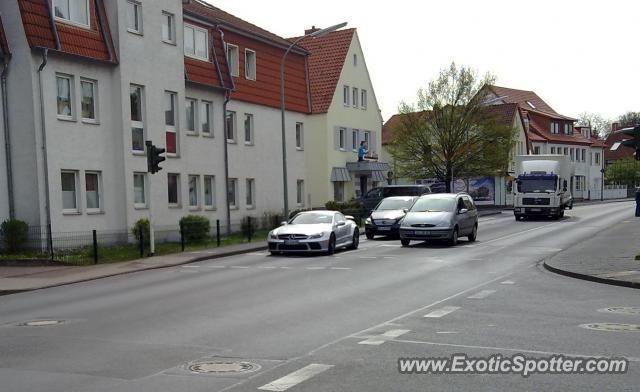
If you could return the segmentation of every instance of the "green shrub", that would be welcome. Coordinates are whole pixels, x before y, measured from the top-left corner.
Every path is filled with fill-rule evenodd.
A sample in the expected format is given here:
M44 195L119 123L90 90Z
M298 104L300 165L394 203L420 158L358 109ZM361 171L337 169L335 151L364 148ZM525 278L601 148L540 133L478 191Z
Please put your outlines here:
M4 251L9 254L19 252L24 246L28 239L29 228L26 222L15 219L7 219L0 226L0 231L2 238Z
M361 203L354 199L346 202L328 201L324 206L329 210L339 211L344 213L344 211L351 211L358 210L362 209Z
M242 235L248 238L253 237L253 236L256 231L256 226L257 222L255 218L247 216L242 219L241 227Z
M186 241L191 242L200 242L206 240L209 234L210 230L210 223L208 218L200 216L194 215L188 215L181 218L179 223L181 227L184 231L184 236Z
M265 212L264 215L263 225L263 229L272 229L280 226L280 223L284 220L283 215L276 212Z
M150 243L150 223L148 219L139 219L134 225L131 230L133 235L135 236L136 240L139 244L141 240L140 236L141 228L144 238L144 245L149 247Z

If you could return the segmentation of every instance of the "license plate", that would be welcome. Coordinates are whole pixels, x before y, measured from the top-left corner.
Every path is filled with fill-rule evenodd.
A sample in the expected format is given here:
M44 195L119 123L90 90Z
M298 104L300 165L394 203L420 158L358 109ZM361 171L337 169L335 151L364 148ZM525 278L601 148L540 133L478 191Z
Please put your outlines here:
M408 235L412 235L416 233L413 231L402 231L402 233Z
M389 231L392 229L389 227L378 227L378 230L381 231Z
M297 240L286 240L285 243L285 245L294 245L299 244L299 241Z

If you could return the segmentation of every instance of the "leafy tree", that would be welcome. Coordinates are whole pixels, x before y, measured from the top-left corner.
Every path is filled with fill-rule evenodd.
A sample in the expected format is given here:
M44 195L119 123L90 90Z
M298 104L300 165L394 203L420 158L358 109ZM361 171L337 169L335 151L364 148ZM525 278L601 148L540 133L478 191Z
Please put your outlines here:
M605 175L606 182L609 183L633 185L640 183L640 162L636 161L633 157L627 157L616 161L611 165L607 167Z
M618 121L623 127L626 126L633 126L637 124L640 124L640 112L634 112L630 111L618 117Z
M391 132L390 152L397 163L396 170L400 176L411 178L424 178L435 177L445 182L447 192L451 191L450 186L452 178L458 178L485 175L494 175L498 172L504 173L507 169L511 150L515 140L515 129L512 124L506 124L498 118L487 104L485 95L479 93L485 84L492 84L495 78L489 74L480 79L475 71L465 66L458 67L454 62L448 68L441 70L437 78L429 82L427 88L418 90L418 100L416 105L401 103L399 121Z
M582 126L587 126L591 128L593 135L602 138L606 138L610 134L611 130L611 121L602 117L601 114L584 112L579 114L578 119L577 125Z

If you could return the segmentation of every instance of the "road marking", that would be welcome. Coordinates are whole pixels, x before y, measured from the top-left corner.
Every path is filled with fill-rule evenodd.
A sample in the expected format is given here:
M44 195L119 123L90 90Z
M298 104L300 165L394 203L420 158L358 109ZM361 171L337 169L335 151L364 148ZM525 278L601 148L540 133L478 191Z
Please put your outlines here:
M227 266L209 266L206 268L221 269L227 268Z
M378 257L374 256L359 256L360 259L375 259Z
M505 280L507 281L500 282L500 284L507 285L511 285L515 284L515 282L510 280Z
M383 344L387 340L396 338L409 332L411 330L403 329L393 329L395 330L390 330L378 336L374 336L367 339L358 343L358 344L369 345L379 345Z
M382 258L387 259L394 259L397 257L395 256L385 256Z
M326 268L324 267L308 267L305 269L310 270L323 270Z
M278 267L270 266L262 266L257 268L261 269L275 269Z
M382 244L384 245L379 245L379 247L400 247L403 245L399 244Z
M247 255L254 256L264 256L268 254L267 252L254 252L252 253L247 253Z
M259 390L272 391L285 391L292 387L301 383L333 367L333 365L319 364L310 364L296 371L262 386L258 388Z
M246 266L230 266L230 268L235 269L247 269L250 267Z
M456 334L459 332L457 331L438 331L435 333L440 334Z
M182 268L198 268L201 266L199 265L183 265Z
M292 269L292 267L278 267L281 269Z
M466 298L470 299L483 299L497 291L495 290L483 290Z
M488 241L485 241L481 243L482 245L487 244L506 239L523 234L534 231L542 229L555 224L555 223L545 225L526 230L514 233L501 237L496 238Z
M332 270L350 270L353 268L339 267L331 267Z
M439 318L451 313L459 309L460 309L460 307L454 306L445 306L445 307L435 310L429 313L424 316L426 318Z

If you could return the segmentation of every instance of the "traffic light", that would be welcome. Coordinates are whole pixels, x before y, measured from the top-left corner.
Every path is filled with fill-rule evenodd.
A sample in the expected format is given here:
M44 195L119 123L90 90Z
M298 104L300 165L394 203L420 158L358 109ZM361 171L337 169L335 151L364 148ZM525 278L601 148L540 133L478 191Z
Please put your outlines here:
M621 132L626 135L632 136L632 139L625 140L620 143L626 147L630 147L635 149L635 159L640 161L640 125L636 125L635 127L631 127L622 129Z
M145 142L147 153L147 157L148 173L154 174L163 169L158 165L162 162L167 159L161 155L165 153L165 148L159 148L153 145L151 141L147 141Z

